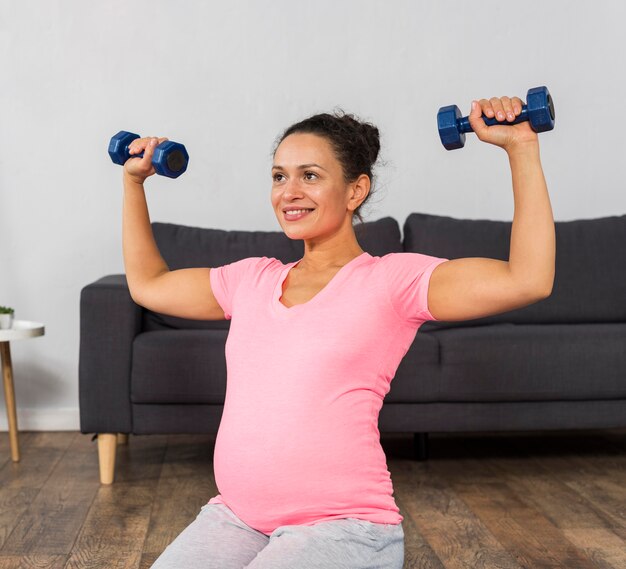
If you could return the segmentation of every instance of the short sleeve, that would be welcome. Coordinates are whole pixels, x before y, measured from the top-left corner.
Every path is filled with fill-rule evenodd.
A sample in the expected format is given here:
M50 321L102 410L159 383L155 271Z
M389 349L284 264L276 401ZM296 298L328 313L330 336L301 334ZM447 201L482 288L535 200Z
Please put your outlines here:
M388 291L392 305L399 317L406 322L416 326L428 320L437 320L429 311L427 302L429 285L431 274L438 265L450 259L417 253L403 252L387 254L382 258L384 263L384 277L387 283Z
M243 281L252 282L252 273L262 259L266 259L266 257L249 257L219 267L211 268L210 273L210 283L212 292L218 303L224 311L225 319L229 321L232 317L233 304L236 293L239 286Z

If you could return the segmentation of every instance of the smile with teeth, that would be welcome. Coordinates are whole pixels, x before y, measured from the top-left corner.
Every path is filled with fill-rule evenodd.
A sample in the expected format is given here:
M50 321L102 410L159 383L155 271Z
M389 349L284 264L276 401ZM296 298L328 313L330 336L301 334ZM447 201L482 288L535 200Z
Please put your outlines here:
M314 210L310 209L301 209L299 210L293 210L284 212L285 214L285 218L288 220L297 220L303 217L312 211Z

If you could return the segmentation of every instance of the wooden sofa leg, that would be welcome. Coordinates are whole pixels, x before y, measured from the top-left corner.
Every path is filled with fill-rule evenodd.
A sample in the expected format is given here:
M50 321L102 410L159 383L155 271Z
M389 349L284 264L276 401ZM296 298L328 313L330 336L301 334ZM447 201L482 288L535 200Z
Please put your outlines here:
M124 433L118 433L117 436L117 444L120 445L127 445L128 443L128 434Z
M117 441L117 434L108 434L98 433L98 452L99 458L100 480L101 484L112 484L114 479L115 462Z
M428 459L428 433L414 433L414 453L416 461L424 461Z

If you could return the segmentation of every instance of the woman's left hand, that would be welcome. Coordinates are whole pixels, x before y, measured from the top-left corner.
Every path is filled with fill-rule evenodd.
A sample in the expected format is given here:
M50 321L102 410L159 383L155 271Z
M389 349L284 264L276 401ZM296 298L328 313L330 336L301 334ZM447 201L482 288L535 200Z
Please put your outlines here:
M488 100L484 99L472 102L472 109L469 115L469 121L475 133L481 141L496 145L509 152L518 146L528 143L538 143L537 133L533 131L528 120L514 125L506 124L514 121L521 112L523 103L519 97L494 97ZM495 118L505 126L496 125L487 126L482 117L483 113L488 118Z

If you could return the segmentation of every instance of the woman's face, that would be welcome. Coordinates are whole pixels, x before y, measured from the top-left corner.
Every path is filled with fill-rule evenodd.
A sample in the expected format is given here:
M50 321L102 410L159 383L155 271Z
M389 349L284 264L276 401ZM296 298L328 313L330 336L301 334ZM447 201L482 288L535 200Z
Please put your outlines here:
M336 158L329 141L324 137L309 133L294 133L284 139L275 152L272 173L272 207L285 234L292 239L309 239L315 237L335 234L346 222L346 217L351 222L352 213L364 198L354 199L353 184L345 184L341 165ZM306 212L287 213L284 209L306 209Z

